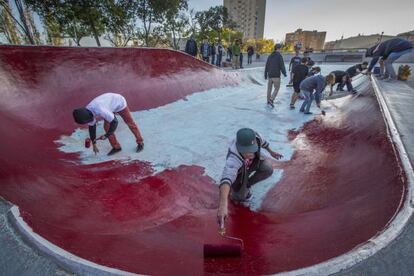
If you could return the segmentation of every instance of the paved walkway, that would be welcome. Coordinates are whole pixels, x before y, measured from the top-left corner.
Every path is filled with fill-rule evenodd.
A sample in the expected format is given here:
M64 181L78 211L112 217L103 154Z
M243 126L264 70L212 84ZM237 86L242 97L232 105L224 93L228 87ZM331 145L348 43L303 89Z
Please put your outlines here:
M7 217L7 213L11 206L0 198L0 275L17 275L21 276L25 275L29 276L36 275L61 275L59 276L67 275L71 275L60 268L52 259L42 256L34 249L25 244L25 242L14 231L8 221Z

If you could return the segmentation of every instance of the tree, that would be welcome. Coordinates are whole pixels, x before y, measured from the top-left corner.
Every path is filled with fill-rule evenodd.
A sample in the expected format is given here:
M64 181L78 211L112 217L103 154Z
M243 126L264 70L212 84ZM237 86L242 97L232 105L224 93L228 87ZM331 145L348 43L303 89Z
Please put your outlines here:
M13 20L10 16L9 12L7 12L6 8L2 5L0 5L0 33L2 33L9 44L20 44L20 37L19 37L15 22ZM7 7L9 10L9 5L7 2Z
M227 47L232 44L235 40L240 39L240 41L243 37L243 33L229 28L224 28L222 31L222 36L223 44L226 48Z
M208 37L208 35L215 35L220 42L222 40L223 34L225 28L230 29L235 29L236 25L229 17L228 12L226 7L222 6L216 6L209 9L210 10L197 12L195 16L197 20L199 27L200 31L199 35L202 37Z
M102 2L102 10L104 19L104 23L106 31L105 38L106 39L111 42L112 45L118 47L123 47L127 45L135 36L135 29L136 25L138 2L129 0L107 0Z
M101 46L99 37L104 33L105 29L102 12L102 1L96 0L45 0L41 1L35 0L26 0L26 3L32 7L32 9L36 11L40 17L42 17L44 22L52 22L58 26L62 33L70 37L80 46L80 41L82 38L90 35L93 36L98 46Z
M35 45L36 43L31 29L29 26L30 22L29 24L27 17L27 10L22 0L14 0L15 5L17 11L19 15L19 19L18 19L14 16L9 4L10 3L6 0L0 0L0 5L3 9L9 16L19 28L19 30L29 44Z
M273 52L274 47L275 43L273 39L259 39L261 40L256 40L256 52L260 53L260 54Z
M54 17L49 14L47 15L46 15L44 19L44 23L46 38L46 42L47 44L59 46L63 44L63 41L62 28L59 23ZM76 44L79 45L79 43Z
M173 1L172 5L165 11L164 22L163 21L164 33L170 37L170 44L174 49L178 50L180 41L186 33L187 35L189 31L189 20L184 11L188 9L188 5L187 0L181 0L177 1Z
M155 46L164 39L165 31L164 33L167 20L165 18L169 17L170 19L176 16L179 12L187 7L187 0L138 0L138 5L137 14L143 26L138 31L139 38L143 41L144 46Z

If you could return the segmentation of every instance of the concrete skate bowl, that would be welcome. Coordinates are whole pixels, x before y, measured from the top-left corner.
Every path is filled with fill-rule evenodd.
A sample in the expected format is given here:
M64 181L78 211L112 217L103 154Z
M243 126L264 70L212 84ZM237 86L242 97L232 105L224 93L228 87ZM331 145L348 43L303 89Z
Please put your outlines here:
M71 116L72 108L83 105L102 92L113 91L121 93L125 96L132 111L154 109L179 100L193 93L219 87L236 87L239 82L236 74L223 72L181 53L157 49L120 49L29 47L13 47L1 46L0 51L0 114L1 118L0 195L19 207L21 215L33 231L53 244L79 257L101 265L133 273L157 275L198 275L207 274L262 275L294 270L317 264L346 253L373 238L384 229L399 211L404 200L406 187L399 163L387 134L387 129L375 97L369 93L371 88L367 86L365 96L343 98L326 117L317 116L298 130L285 133L295 151L289 160L274 163L275 168L283 168L284 172L279 182L266 195L260 208L256 212L241 206L230 205L230 215L227 227L228 233L243 239L246 247L241 258L203 259L203 243L220 242L215 221L218 193L216 181L204 173L204 168L196 164L178 166L155 172L153 164L138 160L113 160L88 165L81 163L79 154L70 154L60 151L56 142L63 135L69 135L77 128ZM166 128L175 117L171 114L154 123L153 128ZM200 133L187 133L190 138L199 139L204 130L200 124ZM240 121L246 115L240 110ZM279 122L275 121L274 126L276 131ZM188 120L196 117L189 113ZM224 157L227 149L222 148Z

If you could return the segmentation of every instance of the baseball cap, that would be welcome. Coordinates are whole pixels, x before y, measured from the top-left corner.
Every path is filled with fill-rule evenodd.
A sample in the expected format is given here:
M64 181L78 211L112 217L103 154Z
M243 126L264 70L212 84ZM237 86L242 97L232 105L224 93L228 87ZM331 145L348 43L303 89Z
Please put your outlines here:
M248 128L245 128L238 130L236 137L236 144L237 150L241 153L253 152L257 152L259 148L257 142L256 138L256 134L252 129Z

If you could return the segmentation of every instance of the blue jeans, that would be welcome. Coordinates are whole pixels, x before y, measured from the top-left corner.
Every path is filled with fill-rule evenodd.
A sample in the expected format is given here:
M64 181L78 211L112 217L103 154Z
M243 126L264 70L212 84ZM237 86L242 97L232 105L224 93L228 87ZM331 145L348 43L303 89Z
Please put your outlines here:
M215 59L216 55L212 55L211 58L212 56L211 60L211 64L214 65L215 65Z
M302 90L303 93L305 97L305 99L300 109L300 111L305 112L309 112L312 102L314 98L313 92L307 91ZM318 94L318 98L319 100L319 96Z
M216 62L216 66L221 67L222 59L222 54L219 53L217 56Z
M408 49L403 51L397 52L392 52L384 62L386 73L384 74L389 75L389 77L393 79L397 79L397 76L393 67L392 63L405 54L407 54L411 53L412 49Z

